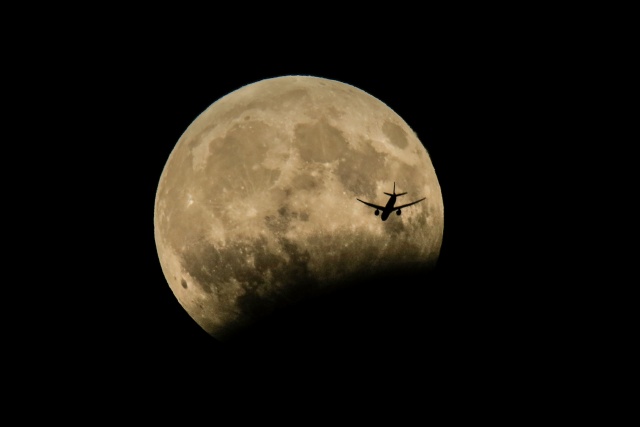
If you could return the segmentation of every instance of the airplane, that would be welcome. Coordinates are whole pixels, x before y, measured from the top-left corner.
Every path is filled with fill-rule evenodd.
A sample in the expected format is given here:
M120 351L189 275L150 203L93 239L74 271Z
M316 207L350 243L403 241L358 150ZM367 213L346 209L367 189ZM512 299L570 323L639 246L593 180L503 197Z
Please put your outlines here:
M426 199L426 197L407 204L402 205L398 206L394 206L397 197L407 194L407 192L395 194L395 181L394 183L393 194L383 192L390 197L385 206L381 206L361 200L362 199L355 198L359 201L367 205L376 209L375 214L376 216L380 215L380 211L382 211L381 217L382 221L386 221L390 214L395 210L397 215L401 215L401 209L415 204L420 202Z

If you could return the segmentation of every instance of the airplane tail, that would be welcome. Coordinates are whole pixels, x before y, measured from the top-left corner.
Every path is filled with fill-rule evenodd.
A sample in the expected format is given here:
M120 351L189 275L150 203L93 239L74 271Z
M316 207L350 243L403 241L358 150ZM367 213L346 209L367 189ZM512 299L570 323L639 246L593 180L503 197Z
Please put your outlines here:
M396 194L395 191L395 181L394 183L393 194L392 194L385 192L383 193L389 196L399 196L407 194L407 192L401 193Z

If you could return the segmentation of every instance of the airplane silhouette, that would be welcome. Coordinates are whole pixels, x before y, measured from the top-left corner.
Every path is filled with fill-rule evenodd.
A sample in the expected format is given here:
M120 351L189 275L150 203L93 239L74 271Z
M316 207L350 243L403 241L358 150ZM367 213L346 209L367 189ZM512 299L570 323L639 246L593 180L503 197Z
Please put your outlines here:
M381 220L385 221L394 210L397 215L401 215L401 208L404 208L413 205L426 199L427 198L423 198L410 203L398 206L394 206L397 197L407 194L407 192L395 194L395 181L394 184L393 194L383 192L390 197L385 206L381 206L361 200L362 199L355 198L359 201L367 205L376 209L375 214L376 216L380 215L380 211L382 211Z

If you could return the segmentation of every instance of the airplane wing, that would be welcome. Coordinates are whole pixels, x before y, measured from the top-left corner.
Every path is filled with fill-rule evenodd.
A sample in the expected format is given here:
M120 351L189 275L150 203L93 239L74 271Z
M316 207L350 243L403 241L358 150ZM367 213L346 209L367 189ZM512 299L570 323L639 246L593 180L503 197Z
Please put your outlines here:
M358 199L357 200L369 206L380 210L384 210L384 207L371 203Z
M393 210L396 210L413 205L422 201L426 199L426 197L419 200L406 204L394 207Z

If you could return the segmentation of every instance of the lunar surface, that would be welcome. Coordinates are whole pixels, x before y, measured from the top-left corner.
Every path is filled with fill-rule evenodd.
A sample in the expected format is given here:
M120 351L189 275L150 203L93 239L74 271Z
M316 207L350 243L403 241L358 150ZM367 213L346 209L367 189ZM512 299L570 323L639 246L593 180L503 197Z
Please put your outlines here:
M371 277L400 268L421 268L436 265L442 242L444 219L442 194L430 156L410 126L382 101L347 83L310 76L283 76L248 84L214 102L190 124L173 149L160 177L155 200L154 219L155 241L162 270L175 297L192 318L210 335L224 341L269 315L292 304L335 291L358 278ZM427 198L384 221L356 198L384 206L395 182L397 192L408 192L397 200L396 205Z

